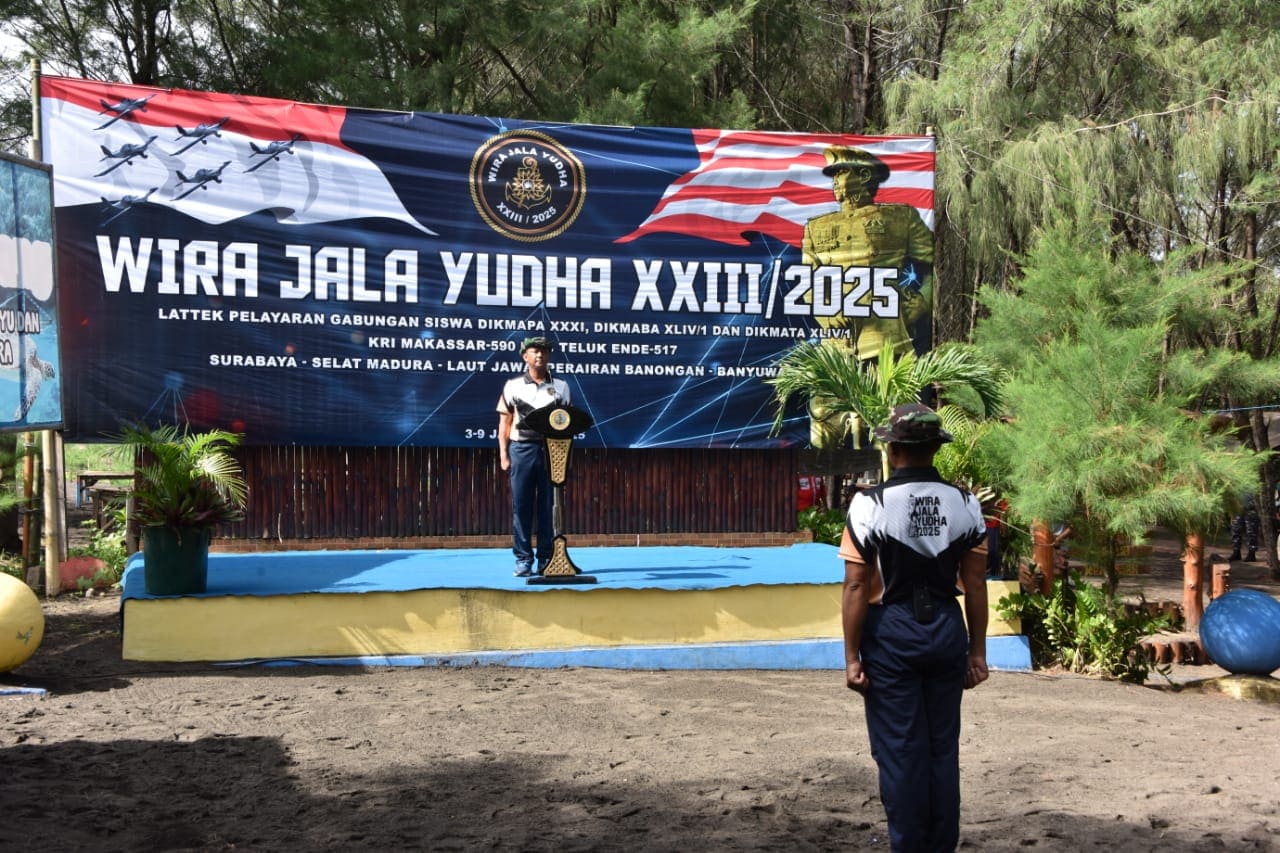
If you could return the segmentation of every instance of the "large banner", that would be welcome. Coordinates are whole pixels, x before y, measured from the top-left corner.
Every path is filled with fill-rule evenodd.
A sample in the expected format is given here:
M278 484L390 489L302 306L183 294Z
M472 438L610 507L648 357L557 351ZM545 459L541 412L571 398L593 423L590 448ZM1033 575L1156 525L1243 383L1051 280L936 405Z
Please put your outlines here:
M57 291L54 262L52 183L48 165L0 153L0 432L60 427L63 419L60 386L62 372L57 315Z
M778 358L799 341L822 339L872 358L881 346L928 348L934 159L932 139L551 124L498 118L357 110L256 98L45 77L40 83L46 159L54 165L67 439L90 442L115 433L123 421L172 422L234 430L255 444L480 446L495 443L497 398L505 379L524 370L519 344L528 336L543 335L555 344L553 367L596 423L581 444L616 447L771 447L808 441L807 416L794 412L781 435L769 436L775 413L768 379Z

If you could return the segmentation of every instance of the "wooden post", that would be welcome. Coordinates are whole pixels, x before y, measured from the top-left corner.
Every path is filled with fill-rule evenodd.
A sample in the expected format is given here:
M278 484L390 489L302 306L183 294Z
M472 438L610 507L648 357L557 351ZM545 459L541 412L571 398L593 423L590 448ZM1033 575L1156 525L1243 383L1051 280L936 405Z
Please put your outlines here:
M1211 600L1217 599L1226 593L1230 588L1230 563L1215 563L1212 568L1212 579Z
M23 434L24 452L22 530L22 544L23 550L22 559L24 572L35 563L33 544L33 514L35 510L34 493L35 472L33 451L35 447L33 434L28 432Z
M43 509L43 531L46 595L52 597L61 592L61 578L60 565L65 548L60 541L58 517L61 501L54 435L52 431L46 430L42 432Z
M1035 519L1032 523L1033 543L1033 560L1041 573L1041 592L1047 595L1052 593L1056 559L1052 533L1047 522Z
M135 503L134 492L130 490L125 499L125 546L127 554L133 554L140 549L139 537L134 518Z
M1184 632L1198 632L1203 610L1203 584L1204 544L1203 535L1198 532L1190 532L1186 534L1183 556L1184 579L1183 602Z

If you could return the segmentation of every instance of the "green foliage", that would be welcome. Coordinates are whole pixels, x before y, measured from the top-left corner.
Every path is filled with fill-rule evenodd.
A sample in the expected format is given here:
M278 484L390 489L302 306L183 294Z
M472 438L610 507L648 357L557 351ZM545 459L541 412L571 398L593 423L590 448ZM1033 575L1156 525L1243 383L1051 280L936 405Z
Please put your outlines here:
M134 490L135 518L139 526L165 526L175 529L186 527L212 527L218 524L242 520L246 494L246 487L239 463L230 451L239 441L239 435L219 430L194 434L168 424L154 429L143 426L127 426L120 438L135 452L142 455Z
M1002 527L1000 534L1000 578L1007 580L1018 580L1023 562L1033 553L1032 538L1028 530L1012 523L1006 518L1006 522Z
M14 554L7 552L0 552L0 572L10 575L25 582L25 572L22 565L22 558L20 554Z
M968 389L968 399L977 403L979 417L995 416L1003 406L1002 373L971 348L953 345L918 356L912 351L895 354L888 347L881 349L877 360L860 361L853 351L839 344L802 342L791 348L777 363L777 374L766 381L773 386L776 412L774 431L779 430L784 422L788 404L793 397L806 400L834 416L843 416L873 426L886 422L893 407L918 400L927 389ZM887 477L886 460L882 463Z
M1231 496L1257 488L1259 455L1228 445L1227 437L1213 430L1209 418L1196 412L1207 395L1227 387L1254 393L1280 382L1280 371L1258 371L1259 364L1243 354L1216 348L1178 349L1172 345L1179 329L1175 318L1210 307L1214 292L1187 284L1201 279L1129 254L1111 257L1101 236L1062 228L1047 232L1026 259L1025 276L1010 290L983 289L979 296L991 314L976 329L976 344L993 358L1009 360L1012 376L1007 388L1012 419L994 429L987 448L1006 471L1008 498L1023 519L1070 520L1080 541L1090 543L1102 556L1110 589L1116 588L1115 542L1141 543L1156 524L1206 533L1226 523Z
M190 0L104 3L100 0L13 0L0 5L0 20L14 39L3 59L20 70L19 51L42 58L48 73L274 96L354 106L613 123L870 133L885 129L884 81L906 75L935 76L958 8L932 0L867 0L836 10L829 0L569 0L553 4L511 0L431 0L427 2L322 0ZM0 98L20 112L27 98L22 86L0 80ZM24 135L31 125L15 113L11 126Z
M798 513L798 525L800 529L806 529L812 532L814 542L839 545L841 541L846 521L846 511L839 509L829 509L817 506L812 506Z
M127 447L115 444L65 444L64 449L64 465L67 476L73 477L85 471L112 471L127 472L132 470L133 459Z
M1022 259L1046 230L1073 226L1087 247L1085 231L1100 217L1114 252L1204 271L1232 263L1204 289L1219 300L1217 315L1179 345L1224 346L1264 360L1277 352L1273 324L1278 294L1280 190L1276 177L1280 137L1280 84L1272 70L1280 56L1280 5L1247 0L1195 3L1184 0L1150 0L1105 4L1063 0L970 0L948 23L945 68L937 75L903 74L886 84L888 115L900 117L899 131L935 124L939 141L937 195L942 218L939 271L939 335L945 340L969 334L973 325L967 299L979 285L1003 289L1018 279ZM1224 407L1264 403L1267 398L1227 397Z
M0 436L0 513L17 507L22 501L22 460L29 449L25 447L19 432ZM30 449L30 452L38 453L38 449Z
M938 410L944 427L953 437L953 441L943 445L935 458L935 466L943 477L972 491L989 514L1002 484L1003 473L985 445L989 434L999 421L991 419L978 419L958 405L941 405Z
M114 586L120 583L129 554L125 546L126 514L124 507L119 507L112 514L112 522L105 530L98 527L96 521L92 519L85 520L81 525L89 532L89 540L86 546L77 547L70 550L70 556L84 556L97 558L105 564L91 579L80 578L79 582L82 589L101 585Z
M255 79L255 93L365 107L521 117L538 120L690 126L753 126L756 116L743 91L726 85L726 58L743 39L754 9L753 1L705 4L636 0L620 3L580 0L531 5L521 0L444 0L411 4L381 0L359 4L338 0L299 0L259 7L256 27L236 22L257 49L239 56L240 77ZM202 9L194 6L187 13L205 19Z
M1117 597L1085 581L1078 572L1071 572L1068 577L1056 579L1050 595L1018 592L1002 598L997 605L998 612L1006 619L1021 619L1023 633L1029 638L1034 666L1040 668L1061 667L1071 671L1100 675L1138 684L1144 683L1152 669L1151 662L1138 645L1142 638L1170 627L1165 615L1153 616L1139 612L1129 613Z

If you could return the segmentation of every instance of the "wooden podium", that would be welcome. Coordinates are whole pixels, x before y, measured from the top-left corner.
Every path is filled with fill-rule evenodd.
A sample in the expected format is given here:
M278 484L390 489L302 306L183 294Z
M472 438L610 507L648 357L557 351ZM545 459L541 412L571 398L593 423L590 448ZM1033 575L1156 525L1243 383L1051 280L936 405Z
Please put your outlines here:
M544 452L553 489L553 554L541 574L529 577L525 583L533 585L574 584L597 583L595 576L583 574L568 555L567 541L563 528L563 488L569 472L568 462L574 436L584 432L593 426L593 418L586 412L573 406L556 404L537 409L522 417L522 426L540 433L544 440Z

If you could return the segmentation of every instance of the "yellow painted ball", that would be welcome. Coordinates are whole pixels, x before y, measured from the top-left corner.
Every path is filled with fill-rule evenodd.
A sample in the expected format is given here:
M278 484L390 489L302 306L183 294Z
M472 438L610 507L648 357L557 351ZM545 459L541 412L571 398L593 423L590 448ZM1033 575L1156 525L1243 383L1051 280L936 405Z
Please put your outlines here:
M37 596L24 582L4 572L0 572L0 672L9 672L26 662L37 650L43 638L44 628L44 614Z

